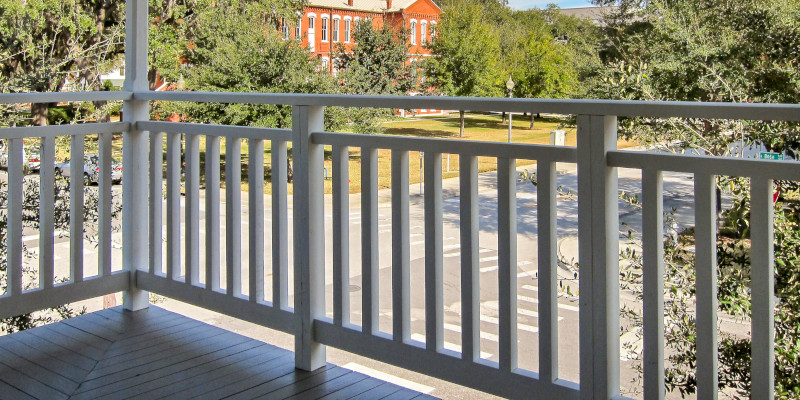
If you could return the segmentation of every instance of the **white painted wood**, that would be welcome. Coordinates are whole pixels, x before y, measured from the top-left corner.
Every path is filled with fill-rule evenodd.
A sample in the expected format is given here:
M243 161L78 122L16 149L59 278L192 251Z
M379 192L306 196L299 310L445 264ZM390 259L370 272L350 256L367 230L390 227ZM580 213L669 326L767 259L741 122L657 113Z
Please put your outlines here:
M506 112L529 112L533 109L543 113L630 116L761 120L800 121L800 106L793 104L710 103L696 102L668 102L612 100L485 98L421 96L331 95L264 93L177 92L146 92L137 90L134 94L135 99L151 100L257 104L271 104L411 109L464 110Z
M556 163L538 161L536 166L537 190L538 268L538 294L539 332L539 371L541 381L552 382L558 379L558 335L557 270L558 266L557 245L557 202L556 198L557 190Z
M233 297L221 292L207 290L201 287L193 286L170 280L166 278L139 272L136 277L137 283L141 288L157 293L167 293L170 298L200 307L283 332L291 334L297 334L299 327L299 320L296 315L288 311L266 306L263 304L250 302L249 300L238 297Z
M619 267L618 252L619 246L618 179L616 167L607 166L607 152L616 148L616 117L588 115L579 115L578 120L578 186L579 260L581 271L579 280L580 300L579 322L580 330L580 355L581 399L610 399L619 395Z
M99 135L99 153L100 173L98 185L99 198L98 207L98 256L99 274L103 277L111 274L111 257L112 239L111 235L112 209L112 142L113 136L109 133Z
M579 388L577 383L561 380L551 383L543 382L537 379L535 374L524 370L518 370L513 373L507 373L499 369L496 364L487 361L479 363L466 363L454 352L447 350L440 353L430 351L423 347L394 341L391 337L383 337L375 335L364 335L355 330L338 327L327 321L316 321L315 331L320 341L327 345L367 357L379 359L384 362L424 374L438 377L445 380L507 398L518 399L546 399L575 400L579 398L578 392Z
M774 311L775 305L774 286L774 206L772 202L773 192L773 180L758 176L751 179L751 212L750 216L751 244L752 313L751 318L752 351L752 380L751 399L770 399L774 397L774 382L775 378L774 363L775 327Z
M392 298L393 322L393 340L406 343L410 341L410 326L411 322L410 311L410 243L409 198L409 151L396 151L391 152L392 203Z
M665 270L663 241L664 242L663 194L662 175L661 171L650 169L642 170L643 216L643 305L644 342L643 346L644 394L647 399L665 399L664 372L664 277Z
M163 152L164 136L162 132L154 132L151 137L150 144L150 183L149 214L150 218L149 227L150 231L149 250L149 265L148 269L150 274L160 274L164 273L163 266L162 242L164 241L162 223L163 213L163 176L164 156Z
M264 301L264 197L264 141L259 139L248 139L249 157L248 168L249 198L248 206L249 222L249 235L248 239L249 245L249 290L248 297L251 302L260 302Z
M82 91L80 92L52 92L30 93L6 93L0 94L0 104L41 103L83 102L88 101L109 101L130 100L134 95L129 91L125 92L119 91Z
M82 281L84 277L83 271L84 217L84 136L71 136L70 141L70 224L70 277L73 283Z
M185 190L184 206L185 216L185 265L184 269L185 277L185 283L192 285L199 285L199 277L200 241L199 237L200 219L199 206L200 202L199 183L200 167L199 148L200 136L196 135L186 135L185 141L186 141L184 154L185 170L184 182Z
M123 268L130 272L148 268L148 222L146 218L148 203L148 132L140 129L126 129L123 138L123 168L125 175L123 182ZM125 66L126 77L123 87L124 92L145 91L149 90L148 43L149 20L147 0L128 0L126 4ZM138 121L145 121L149 119L149 102L144 99L135 99L131 98L123 102L123 121L133 125ZM137 288L135 284L123 293L123 308L127 310L139 310L149 306L149 293Z
M53 138L61 136L78 136L96 134L124 132L130 129L130 122L114 122L112 123L101 123L79 124L43 126L2 128L3 138L26 138L30 137Z
M370 135L335 133L315 133L312 137L313 142L319 144L346 146L356 144L366 147L396 150L442 153L465 154L476 156L493 157L518 158L528 159L533 158L547 161L560 162L576 162L576 148L525 144L516 144L476 141L456 141L448 139L417 138L404 136L382 135Z
M54 203L55 199L54 192L55 174L53 168L40 168L40 201L39 224L40 235L39 240L39 254L40 280L39 287L43 289L48 289L54 286L54 235L55 231L54 218L55 208ZM55 157L55 138L43 137L41 143L40 165L45 166L54 165Z
M205 169L205 255L206 290L219 291L220 287L220 214L220 146L221 138L217 136L206 136Z
M118 272L108 276L90 278L82 282L57 285L45 290L33 290L11 296L0 297L0 318L8 318L45 309L94 298L107 294L123 291L130 287L130 274L126 272Z
M501 371L511 372L517 368L518 353L517 324L517 227L516 182L517 178L516 167L516 160L500 158L497 162L498 208L498 247L499 327L499 361Z
M690 173L701 172L718 175L749 177L757 173L763 176L768 176L773 179L792 180L800 180L800 164L794 162L736 158L738 157L720 157L700 156L681 154L668 154L649 152L613 151L608 154L608 166L639 169L652 168L664 171L683 172Z
M442 157L441 153L426 152L424 158L424 216L425 238L425 305L426 347L429 352L440 352L443 348L443 264L442 235L443 231L442 220Z
M227 135L226 140L225 171L225 180L226 196L225 200L226 214L225 236L226 240L226 293L230 296L238 297L242 295L241 280L241 218L242 214L241 199L241 139Z
M361 179L362 185L361 204L362 274L362 333L375 334L379 329L379 249L378 226L378 150L374 148L361 147Z
M23 139L9 139L7 142L8 150L7 225L6 245L7 249L7 284L6 293L12 297L17 296L22 293L22 266L23 260L22 253L23 249L22 240L22 214L24 186L23 159Z
M318 342L319 337L314 334L314 322L325 315L324 199L323 174L323 163L324 151L323 146L311 143L311 133L324 130L324 109L320 107L293 106L293 122L294 196L294 261L295 311L300 325L295 340L295 364L297 368L309 371L325 366L325 346Z
M334 322L339 326L344 326L350 323L350 294L349 290L350 280L350 259L349 255L350 242L349 237L350 233L349 224L349 146L333 146L332 151L332 213L333 235L333 306Z
M478 157L461 154L459 158L460 184L460 230L461 288L462 360L473 362L480 357L480 275L479 220L478 173Z
M718 395L718 340L717 317L717 267L716 194L716 177L707 173L698 173L694 175L695 203L695 241L696 291L697 365L697 379L698 399L707 400L716 400Z
M272 177L271 181L272 187L272 239L273 307L280 309L288 309L290 305L288 299L288 247L289 243L288 226L288 205L287 195L288 191L287 174L287 142L280 140L272 140L271 159Z
M155 131L160 131L174 133L180 133L213 137L236 137L240 139L279 140L290 140L291 136L291 130L287 129L233 126L210 124L188 123L181 123L157 121L143 121L136 124L137 128Z
M166 206L167 220L167 243L166 252L167 256L166 269L167 269L166 276L170 279L176 280L181 278L181 253L179 248L181 241L181 219L180 215L181 189L181 135L175 133L167 134L166 166L167 182L166 180L167 190Z

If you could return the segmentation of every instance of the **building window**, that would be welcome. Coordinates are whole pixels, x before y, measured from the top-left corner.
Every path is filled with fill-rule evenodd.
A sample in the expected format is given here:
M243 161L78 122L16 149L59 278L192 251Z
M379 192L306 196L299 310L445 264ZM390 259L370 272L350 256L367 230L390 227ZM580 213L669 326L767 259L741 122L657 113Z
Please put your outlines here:
M282 23L282 36L284 40L289 38L289 27L286 20L283 20Z
M361 18L359 17L355 17L354 19L354 23L355 27L357 27ZM354 36L352 42L355 43L356 43L356 40Z
M345 20L344 33L344 41L345 43L349 43L351 39L351 20L347 19Z
M315 29L315 16L309 15L308 20L308 27L309 31L311 31Z
M329 58L327 57L322 57L321 61L322 69L325 71L327 71L329 66Z
M339 42L339 34L340 20L338 17L334 17L332 25L332 41L335 42Z
M415 20L411 20L410 25L410 41L411 45L416 45L417 43L417 36L416 32L417 28L417 21Z
M300 17L295 28L295 38L296 40L300 40L301 38L301 31L302 17Z
M324 15L321 19L321 40L325 42L326 41L328 41L328 22L330 20L326 17Z
M425 44L426 46L427 36L427 22L425 21L421 21L420 40L420 44L424 46Z
M433 21L431 21L430 38L433 39L436 35L436 25L437 23Z

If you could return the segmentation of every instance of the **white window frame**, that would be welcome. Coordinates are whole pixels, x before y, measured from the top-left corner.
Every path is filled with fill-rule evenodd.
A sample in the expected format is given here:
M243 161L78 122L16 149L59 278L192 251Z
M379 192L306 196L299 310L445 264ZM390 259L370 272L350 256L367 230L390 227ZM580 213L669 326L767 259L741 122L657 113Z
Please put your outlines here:
M335 42L339 42L340 36L340 25L341 17L337 15L334 15L332 21L331 34L332 32L332 41Z
M355 30L355 25L359 24L358 23L361 19L361 17L358 17L358 16L354 18L354 28ZM353 36L352 42L355 43L356 43L355 39Z
M298 16L298 20L297 24L295 28L295 39L297 40L301 40L302 32L302 16Z
M416 33L417 27L417 20L415 19L411 19L409 24L410 28L410 44L412 45L416 45L417 43L417 31Z
M430 34L430 38L432 39L434 38L436 34L436 30L437 22L435 21L430 21L430 30L431 28Z
M420 25L420 44L424 46L427 42L427 30L428 22L425 20L421 20Z
M321 59L321 68L322 66L323 70L328 71L329 69L329 63L330 59L328 57L324 56Z
M308 43L308 49L313 52L315 49L316 36L315 33L315 25L316 13L308 13L308 27L307 31Z
M284 19L281 24L283 26L281 27L282 33L282 38L283 40L287 40L289 37L289 30L287 21Z
M352 25L352 18L349 16L345 16L344 19L345 23L344 28L344 42L346 43L350 43L351 39L352 31L351 33Z
M329 15L327 14L322 14L320 18L321 20L321 41L324 42L328 42L329 40L328 34L329 22Z

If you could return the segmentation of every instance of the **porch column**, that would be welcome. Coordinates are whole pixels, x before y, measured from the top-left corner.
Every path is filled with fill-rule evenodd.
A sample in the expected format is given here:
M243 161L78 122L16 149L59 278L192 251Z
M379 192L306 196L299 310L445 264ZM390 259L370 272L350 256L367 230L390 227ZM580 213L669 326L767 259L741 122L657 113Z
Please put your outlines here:
M136 128L136 121L149 121L149 106L147 101L132 98L123 102L123 121L131 124L129 131L123 134L123 168L125 175L123 182L123 211L122 220L123 242L123 268L131 273L131 285L128 291L123 293L123 308L133 311L149 307L149 293L136 287L136 270L147 270L149 249L148 234L148 219L142 217L148 215L149 134ZM128 0L126 4L125 77L123 88L124 92L149 91L148 74L148 0Z
M293 202L294 224L295 312L299 318L300 325L295 340L295 364L298 369L312 371L325 365L326 361L325 346L314 340L313 321L325 315L325 282L324 277L325 267L323 161L324 155L323 146L311 143L311 133L324 131L324 108L320 106L292 106L293 117L292 121L293 139L292 149L294 180Z
M609 399L619 396L620 369L619 358L619 234L618 181L617 168L607 166L607 152L617 148L617 117L611 116L579 115L578 120L577 140L578 162L579 271L580 307L579 315L580 337L580 385L581 399Z

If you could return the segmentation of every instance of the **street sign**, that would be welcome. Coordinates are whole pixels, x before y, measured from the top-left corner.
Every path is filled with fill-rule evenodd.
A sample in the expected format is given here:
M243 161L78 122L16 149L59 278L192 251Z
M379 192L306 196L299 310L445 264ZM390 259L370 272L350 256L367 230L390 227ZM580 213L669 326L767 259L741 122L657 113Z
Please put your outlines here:
M759 159L768 160L784 160L784 158L783 154L770 152L763 152L759 153Z

